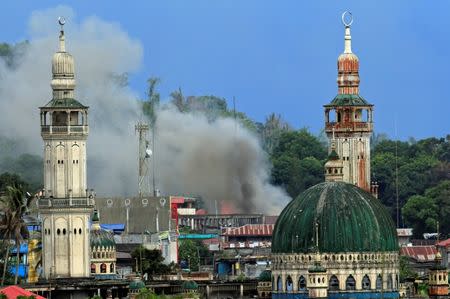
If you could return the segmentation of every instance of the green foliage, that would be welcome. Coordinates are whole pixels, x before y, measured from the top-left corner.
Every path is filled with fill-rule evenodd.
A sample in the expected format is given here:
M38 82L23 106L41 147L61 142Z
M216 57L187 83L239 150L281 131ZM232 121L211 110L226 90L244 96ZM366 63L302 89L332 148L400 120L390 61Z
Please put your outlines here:
M450 184L450 180L446 180L434 187L427 189L424 195L415 195L410 197L402 209L402 214L406 223L414 228L414 233L416 237L420 237L424 233L436 232L438 220L439 224L440 232L446 234L450 233Z
M161 254L160 250L150 250L140 246L133 251L131 255L132 255L133 259L137 259L139 268L140 268L142 264L142 273L147 273L150 278L154 275L169 274L173 271L175 266L173 263L168 265L164 264L164 259Z
M283 186L291 197L295 197L308 188L324 180L323 169L323 164L327 156L326 149L318 138L309 133L307 129L302 129L297 131L288 131L281 133L278 144L274 149L271 158L273 164L272 175L272 182L276 185Z
M394 218L396 213L397 181L396 163L398 167L398 189L399 207L402 208L410 197L414 195L423 195L427 189L437 185L442 181L450 179L450 163L447 161L450 144L450 136L444 138L430 138L418 141L412 140L405 142L389 140L385 138L377 143L373 150L372 159L372 167L373 179L379 183L379 198L391 211ZM410 217L409 220L403 219L403 224L413 225L414 220ZM411 209L407 208L405 212L409 213ZM417 217L420 218L425 217L422 215ZM415 226L419 227L418 222Z
M412 269L409 262L409 257L405 256L400 256L399 265L400 263L400 282L402 282L402 283L408 280L415 280L418 276L417 272L416 272L413 270Z
M191 271L198 271L200 265L205 263L208 259L212 259L212 254L204 244L199 240L181 239L183 240L179 240L179 256L180 260L183 260L187 262Z
M22 186L28 190L31 194L42 188L43 182L43 162L42 158L36 155L27 154L23 154L16 158L4 158L0 163L0 169L4 172L8 172L20 176L23 180Z
M426 232L432 232L436 231L436 227L438 215L438 206L436 205L434 200L428 197L419 195L415 195L410 197L407 202L402 209L402 213L406 223L412 227L415 235L420 236Z
M152 77L147 80L148 85L147 94L147 101L144 101L142 105L143 112L149 119L152 126L155 124L156 120L156 111L158 108L160 104L160 95L158 91L157 93L157 87L161 80L156 77Z

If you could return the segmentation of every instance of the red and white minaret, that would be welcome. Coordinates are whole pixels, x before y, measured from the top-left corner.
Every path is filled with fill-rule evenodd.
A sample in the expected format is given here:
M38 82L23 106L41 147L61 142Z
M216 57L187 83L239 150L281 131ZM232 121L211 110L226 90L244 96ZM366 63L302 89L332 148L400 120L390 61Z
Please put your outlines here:
M354 184L363 189L369 191L371 186L370 169L370 140L373 129L373 119L372 117L373 105L367 102L359 93L359 59L352 51L350 28L353 20L350 12L344 12L342 18L345 28L344 52L338 58L338 75L337 79L338 87L338 94L329 104L324 105L325 111L325 130L330 142L330 153L332 148L331 143L332 143L343 164L343 181Z

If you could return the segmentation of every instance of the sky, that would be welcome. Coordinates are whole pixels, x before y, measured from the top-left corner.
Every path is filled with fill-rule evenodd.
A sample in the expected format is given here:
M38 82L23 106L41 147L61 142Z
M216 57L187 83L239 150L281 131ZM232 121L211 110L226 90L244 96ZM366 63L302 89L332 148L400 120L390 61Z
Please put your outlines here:
M375 131L403 139L411 137L418 139L434 136L443 137L450 133L450 32L450 1L332 1L192 0L128 1L58 1L42 0L38 1L8 1L3 3L0 15L0 42L17 43L31 36L29 22L31 16L40 11L62 5L71 7L78 22L93 16L119 27L143 47L143 63L130 75L130 88L141 98L145 98L146 80L153 75L162 79L159 90L163 99L167 99L172 91L181 88L184 95L213 95L226 98L231 108L233 96L236 100L236 109L245 113L254 120L263 122L266 116L273 112L278 113L295 128L306 127L318 134L324 126L323 105L331 101L337 93L336 78L336 61L344 46L344 28L341 22L342 11L351 11L354 17L352 28L352 48L360 60L360 94L375 106ZM70 52L70 20L68 18L66 33Z

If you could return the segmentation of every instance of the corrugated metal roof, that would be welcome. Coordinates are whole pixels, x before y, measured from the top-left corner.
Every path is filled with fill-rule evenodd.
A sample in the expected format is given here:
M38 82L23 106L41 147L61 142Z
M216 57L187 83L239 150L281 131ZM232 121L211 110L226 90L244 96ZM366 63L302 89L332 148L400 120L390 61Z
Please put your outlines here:
M410 257L418 261L419 262L427 262L434 261L437 251L435 246L406 246L400 248L400 253L401 255Z
M243 226L235 228L226 228L224 233L223 234L223 235L228 236L271 236L274 228L274 224L248 224Z

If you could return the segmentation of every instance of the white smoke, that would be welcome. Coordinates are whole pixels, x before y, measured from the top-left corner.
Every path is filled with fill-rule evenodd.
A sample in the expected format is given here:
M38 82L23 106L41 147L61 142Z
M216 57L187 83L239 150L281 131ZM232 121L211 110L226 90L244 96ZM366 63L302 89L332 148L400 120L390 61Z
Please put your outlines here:
M142 62L142 47L138 41L134 40L116 24L109 23L92 16L77 23L74 11L70 7L61 6L33 13L29 21L30 45L18 67L12 71L0 64L0 111L4 112L1 119L0 135L26 140L28 153L42 155L42 142L39 130L39 107L45 105L51 98L51 57L58 47L59 27L56 22L58 16L65 16L67 21L65 26L66 50L74 56L77 85L75 95L80 102L89 106L90 135L88 139L88 185L96 190L98 195L135 195L137 191L137 138L134 132L134 126L141 114L136 94L131 90L119 86L111 79L111 75L136 71ZM157 187L165 194L190 194L202 196L207 202L226 200L234 203L235 207L244 212L278 212L289 199L281 190L269 184L269 165L264 152L255 136L228 118L210 122L198 115L183 114L172 109L158 111L155 157Z

